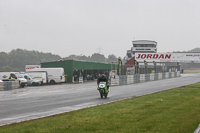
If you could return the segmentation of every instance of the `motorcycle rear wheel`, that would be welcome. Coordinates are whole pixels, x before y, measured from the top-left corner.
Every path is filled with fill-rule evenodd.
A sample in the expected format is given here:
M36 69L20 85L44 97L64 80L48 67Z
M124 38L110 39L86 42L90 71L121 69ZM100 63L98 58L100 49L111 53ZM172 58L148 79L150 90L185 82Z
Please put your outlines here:
M108 93L106 93L105 96L106 99L108 94Z

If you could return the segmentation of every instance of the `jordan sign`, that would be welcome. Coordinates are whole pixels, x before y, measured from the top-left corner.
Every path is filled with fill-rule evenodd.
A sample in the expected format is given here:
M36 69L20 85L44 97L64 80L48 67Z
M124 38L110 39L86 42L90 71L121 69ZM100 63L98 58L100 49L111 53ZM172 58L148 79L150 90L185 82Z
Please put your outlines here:
M200 63L200 53L135 53L135 60L137 60L139 62L143 62L145 60L148 62L154 62L152 61L159 62L179 62L196 63Z

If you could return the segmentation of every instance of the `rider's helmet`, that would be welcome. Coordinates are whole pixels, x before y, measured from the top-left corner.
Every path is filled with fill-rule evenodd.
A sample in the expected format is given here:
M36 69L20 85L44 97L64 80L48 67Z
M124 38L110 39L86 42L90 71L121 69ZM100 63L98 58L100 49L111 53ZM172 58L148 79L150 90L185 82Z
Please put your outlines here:
M101 78L105 78L107 77L103 74L102 73Z

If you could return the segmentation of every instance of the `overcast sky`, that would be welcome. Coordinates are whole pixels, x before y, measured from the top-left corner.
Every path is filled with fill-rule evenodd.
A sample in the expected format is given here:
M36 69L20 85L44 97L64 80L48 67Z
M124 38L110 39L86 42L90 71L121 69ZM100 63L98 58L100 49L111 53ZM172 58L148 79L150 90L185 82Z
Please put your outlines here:
M114 54L118 57L124 57L127 50L131 49L133 40L153 40L157 42L157 46L158 52L186 51L195 48L200 47L200 0L0 0L0 52L9 52L13 49L19 49L36 50L42 52L50 52L65 57L73 54L90 56L94 53L100 53L105 55L106 57L110 54Z

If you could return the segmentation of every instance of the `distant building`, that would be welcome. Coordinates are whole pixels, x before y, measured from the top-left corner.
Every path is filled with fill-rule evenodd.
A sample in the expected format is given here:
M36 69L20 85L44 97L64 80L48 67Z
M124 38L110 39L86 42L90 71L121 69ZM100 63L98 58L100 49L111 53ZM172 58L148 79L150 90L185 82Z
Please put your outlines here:
M133 56L134 58L135 53L157 53L157 42L149 40L134 40L136 41L132 41L133 47L131 47L131 50L127 50L126 60L130 60Z
M70 60L63 60L51 62L45 62L41 63L41 68L55 68L60 67L64 68L64 70L66 77L66 81L69 82L75 82L80 81L80 78L84 80L84 81L89 80L93 80L98 78L99 74L104 74L107 76L108 76L110 71L116 70L120 67L119 66L115 64L103 63L97 62L81 61L70 59L72 60L68 59Z

